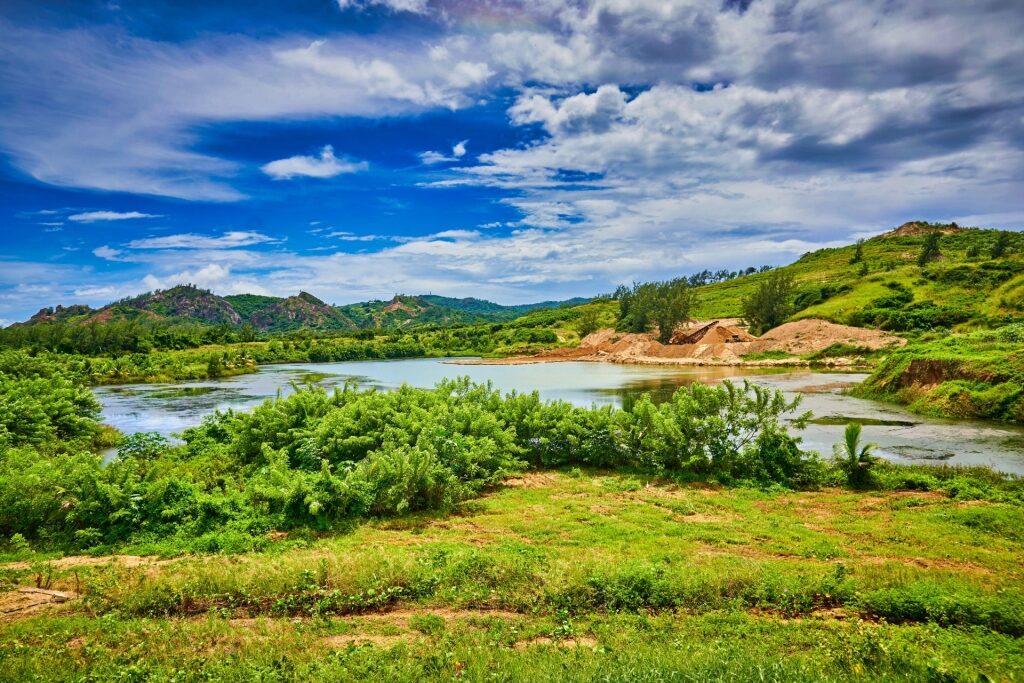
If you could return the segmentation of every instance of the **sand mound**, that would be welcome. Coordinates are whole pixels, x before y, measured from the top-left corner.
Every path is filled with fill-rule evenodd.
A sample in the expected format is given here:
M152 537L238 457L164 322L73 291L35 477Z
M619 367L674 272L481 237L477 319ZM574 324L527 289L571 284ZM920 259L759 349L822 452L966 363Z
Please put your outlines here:
M875 350L892 346L901 346L907 342L903 339L882 331L841 325L818 319L805 319L784 324L767 332L750 345L749 353L761 351L780 351L795 355L802 355L816 353L836 344L841 344Z
M575 360L642 364L738 365L745 363L744 356L755 353L780 352L794 357L813 354L837 344L874 350L905 345L904 339L881 331L853 327L816 319L807 319L784 324L757 338L752 335L733 318L710 321L694 321L678 330L669 345L658 343L654 334L622 333L609 328L598 330L582 339L579 347L553 350L536 356L498 360L476 361L491 364L510 364L566 361ZM791 363L800 359L755 361L759 364Z

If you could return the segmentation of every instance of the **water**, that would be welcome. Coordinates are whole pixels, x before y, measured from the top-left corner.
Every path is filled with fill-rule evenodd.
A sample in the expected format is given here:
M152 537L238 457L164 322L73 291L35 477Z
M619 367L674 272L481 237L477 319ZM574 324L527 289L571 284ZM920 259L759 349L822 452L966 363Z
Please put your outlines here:
M168 384L127 385L94 390L103 407L103 420L126 433L153 430L169 437L201 422L202 418L216 410L249 408L274 395L292 393L294 384L316 383L326 387L340 386L353 379L363 386L389 390L404 384L430 388L445 377L466 376L477 382L491 381L501 392L538 390L543 399L560 399L584 406L609 403L619 406L647 391L658 401L667 398L678 387L697 381L748 380L783 390L788 396L803 395L801 411L810 409L823 424L812 424L800 433L805 447L828 456L842 437L843 425L852 418L864 422L864 439L878 445L878 454L891 460L906 463L982 464L1024 475L1024 428L984 422L943 420L921 417L896 406L846 396L842 391L866 376L858 373L826 373L801 369L626 365L575 362L516 365L457 365L443 359L413 359L409 360L277 365L263 367L257 373L224 379Z

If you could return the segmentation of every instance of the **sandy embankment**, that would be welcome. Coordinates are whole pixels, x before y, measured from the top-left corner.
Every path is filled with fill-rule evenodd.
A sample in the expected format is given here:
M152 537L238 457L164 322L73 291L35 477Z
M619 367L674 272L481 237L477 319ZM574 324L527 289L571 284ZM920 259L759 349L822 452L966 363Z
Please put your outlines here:
M677 331L670 344L660 344L653 334L619 333L611 329L599 330L584 338L578 347L553 350L536 355L505 358L457 361L464 364L519 364L576 361L634 364L720 365L738 366L806 365L810 362L797 358L745 361L744 356L757 353L780 352L795 356L813 354L836 344L873 349L903 346L905 339L881 331L852 327L815 319L809 319L786 323L757 338L750 334L734 320L723 319L714 321L696 321ZM855 364L851 359L831 358L828 363L839 366Z

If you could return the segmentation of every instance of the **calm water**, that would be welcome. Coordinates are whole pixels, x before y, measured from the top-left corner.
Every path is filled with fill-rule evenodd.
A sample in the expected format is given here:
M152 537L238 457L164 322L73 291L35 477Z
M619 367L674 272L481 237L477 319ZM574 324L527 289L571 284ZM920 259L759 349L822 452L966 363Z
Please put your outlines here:
M843 425L849 418L886 423L864 425L866 440L879 445L879 455L898 462L985 464L1006 471L1024 474L1024 429L990 423L940 420L918 416L895 406L850 397L842 394L842 389L863 379L863 374L814 372L802 369L753 369L722 367L657 367L574 362L504 366L496 365L456 365L441 359L400 360L263 366L258 373L219 380L96 388L95 392L103 406L103 420L125 432L154 431L170 436L199 423L204 416L216 410L251 407L274 395L292 393L294 384L315 383L331 388L353 379L363 386L390 390L404 384L429 388L445 377L468 376L476 382L490 381L499 391L539 391L543 399L561 399L583 406L612 403L618 405L648 391L657 399L667 398L678 387L697 381L708 382L742 378L803 396L802 410L812 410L816 418L838 424L814 424L799 433L806 447L828 456L842 436Z

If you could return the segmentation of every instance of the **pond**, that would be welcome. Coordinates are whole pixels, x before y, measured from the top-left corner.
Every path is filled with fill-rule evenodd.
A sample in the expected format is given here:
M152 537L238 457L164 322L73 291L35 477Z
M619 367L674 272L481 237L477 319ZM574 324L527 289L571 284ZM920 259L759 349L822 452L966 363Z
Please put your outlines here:
M454 365L450 359L412 359L408 360L276 365L261 367L258 373L223 379L167 384L126 385L94 390L103 407L102 420L126 433L153 431L170 436L199 423L204 416L216 410L249 408L277 394L288 395L296 384L314 383L327 387L339 386L352 379L362 386L389 390L405 384L429 388L446 377L469 376L474 382L491 382L499 391L539 391L542 398L565 400L581 406L609 403L620 406L647 391L657 400L665 400L677 388L696 381L748 380L803 396L802 410L813 410L815 421L799 434L805 447L827 456L841 439L845 423L854 420L862 422L865 439L879 447L876 453L897 463L985 464L1003 471L1024 474L1024 428L986 422L943 420L918 416L897 406L847 396L842 391L864 378L864 374L822 372L801 368L675 367L576 362L515 365Z

